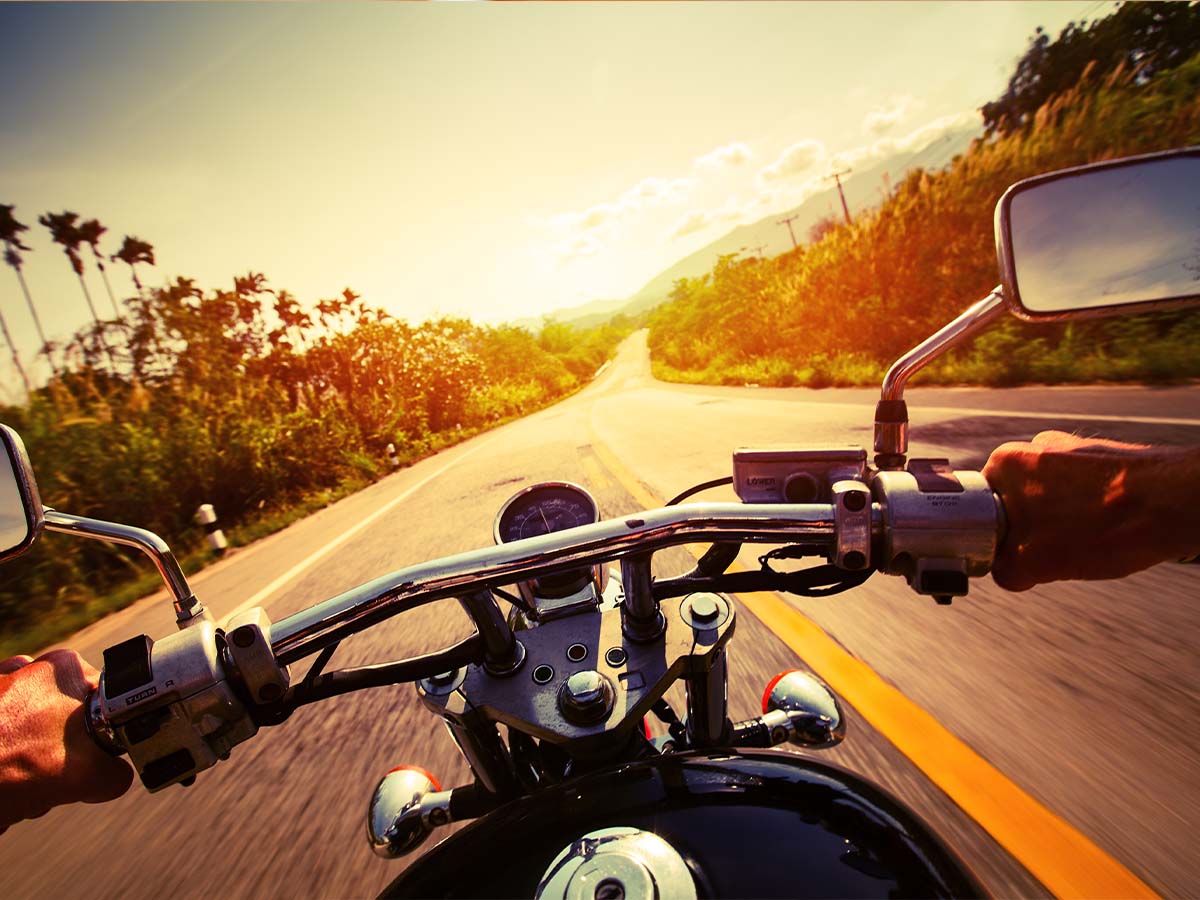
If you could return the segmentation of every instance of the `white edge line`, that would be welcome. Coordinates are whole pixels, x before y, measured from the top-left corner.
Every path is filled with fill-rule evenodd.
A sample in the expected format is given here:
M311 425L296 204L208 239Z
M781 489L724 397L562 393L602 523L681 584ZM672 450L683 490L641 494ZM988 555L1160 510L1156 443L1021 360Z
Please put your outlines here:
M354 537L381 517L389 512L417 491L463 460L492 443L494 438L468 450L411 486L318 551L279 576L232 611L223 620L224 626L236 616L247 610L259 605L268 597Z

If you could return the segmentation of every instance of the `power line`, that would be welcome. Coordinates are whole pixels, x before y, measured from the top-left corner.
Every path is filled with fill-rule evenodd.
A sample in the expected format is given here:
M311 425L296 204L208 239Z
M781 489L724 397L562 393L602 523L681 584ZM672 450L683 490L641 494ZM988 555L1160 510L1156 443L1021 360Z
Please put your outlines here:
M847 225L851 225L851 220L840 177L848 174L854 170L847 168L842 170L825 176L825 179L833 178L835 180L843 209L845 220Z
M794 249L798 246L791 223L798 218L798 214L794 214L777 221L777 225L786 225L790 235Z

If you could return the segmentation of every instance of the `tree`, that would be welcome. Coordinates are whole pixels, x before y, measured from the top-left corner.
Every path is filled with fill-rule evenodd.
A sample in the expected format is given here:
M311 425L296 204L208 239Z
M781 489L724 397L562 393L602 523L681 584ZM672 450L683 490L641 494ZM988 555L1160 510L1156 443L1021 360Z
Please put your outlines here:
M14 205L0 205L0 240L5 246L5 262L14 269L17 276L41 342L42 350L46 353L53 372L53 361L50 357L50 348L23 274L21 251L27 252L31 249L20 240L20 233L29 229L13 216Z
M23 383L27 396L32 396L32 391L31 386L27 375L20 361L19 355L15 344L8 329L6 320L0 312L0 330L3 334L4 338L10 349L14 365Z
M82 241L90 245L94 259L98 268L117 319L122 318L118 307L110 284L107 277L103 256L99 251L98 247L99 239L108 230L96 219L90 219L81 223L78 229L78 233Z
M155 265L154 249L151 244L134 236L126 235L119 251L109 258L114 261L119 260L125 262L130 268L132 278L139 294L142 290L142 285L138 277L135 266L139 263Z
M808 234L808 240L810 244L819 243L825 236L834 232L839 226L839 222L837 218L831 215L822 217L815 222L810 228Z
M116 367L111 354L101 332L101 322L83 276L84 270L82 259L79 253L79 247L84 238L76 224L79 215L71 210L56 214L47 213L39 217L39 223L49 229L54 241L62 246L74 272L77 276L95 325L95 332L98 340L108 358L111 366Z
M1011 77L1005 92L1000 98L983 106L981 111L987 133L1009 134L1025 127L1047 99L1075 86L1088 71L1097 78L1106 75L1120 67L1136 72L1140 83L1183 63L1200 50L1200 2L1175 3L1124 3L1113 14L1090 24L1069 22L1055 41L1039 26Z

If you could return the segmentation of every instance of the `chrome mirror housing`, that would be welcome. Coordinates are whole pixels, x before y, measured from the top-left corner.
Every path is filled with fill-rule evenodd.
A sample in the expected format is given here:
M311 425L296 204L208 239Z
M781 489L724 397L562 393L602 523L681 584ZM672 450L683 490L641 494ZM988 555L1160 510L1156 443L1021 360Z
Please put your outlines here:
M45 524L43 508L32 469L22 441L16 431L5 425L0 425L0 439L4 449L3 458L0 462L0 562L17 557L26 552L39 537Z
M1053 172L1020 181L1005 192L996 208L996 241L1006 303L1010 312L1028 321L1049 321L1067 318L1109 316L1179 307L1200 301L1200 146L1115 160Z

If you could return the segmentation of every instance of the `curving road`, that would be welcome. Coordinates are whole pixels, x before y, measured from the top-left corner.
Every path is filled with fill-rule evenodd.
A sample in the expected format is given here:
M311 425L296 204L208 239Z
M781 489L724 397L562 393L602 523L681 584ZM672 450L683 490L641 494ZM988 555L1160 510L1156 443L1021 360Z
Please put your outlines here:
M1193 840L1200 827L1200 784L1195 747L1200 746L1200 567L1163 566L1120 582L1067 584L1010 596L986 580L948 609L911 594L900 581L877 576L857 590L833 599L788 601L1046 811L1072 825L1093 845L1163 895L1184 896L1200 892L1200 863ZM515 489L538 479L567 479L589 486L607 517L637 509L636 495L670 496L689 484L728 474L730 449L738 445L868 443L875 391L683 387L651 380L643 335L631 339L589 388L563 403L423 461L215 565L192 580L197 593L222 617L252 600L276 619L390 569L490 543L492 515ZM235 750L231 760L201 775L195 787L147 795L138 787L112 805L62 808L0 836L0 896L11 897L279 896L354 897L376 894L404 865L380 861L367 850L362 833L367 800L378 776L398 763L422 764L448 784L465 783L469 775L438 721L419 709L408 685L342 697L308 709ZM911 390L914 454L947 456L961 465L979 465L994 444L1056 426L1133 439L1195 443L1200 437L1200 388L989 389ZM947 749L932 738L914 760L851 708L848 740L824 756L880 781L934 822L994 894L1045 895L1048 891L973 818L924 775ZM445 601L404 615L344 643L333 664L361 664L428 652L470 633L458 606ZM765 681L798 660L771 628L744 609L731 650L731 705L735 718L754 713ZM70 643L97 665L104 646L139 632L160 636L173 630L169 603L153 597L76 635ZM663 569L687 567L691 558L681 549L662 556Z

